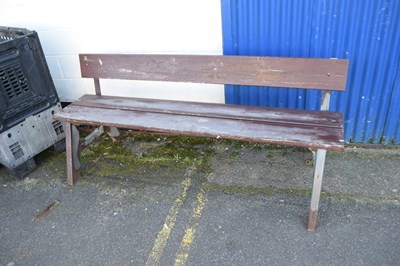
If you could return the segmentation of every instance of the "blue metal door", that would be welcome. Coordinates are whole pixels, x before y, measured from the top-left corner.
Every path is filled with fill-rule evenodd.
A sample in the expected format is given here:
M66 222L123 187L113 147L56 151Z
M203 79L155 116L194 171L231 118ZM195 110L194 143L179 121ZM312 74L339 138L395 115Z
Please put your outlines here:
M400 144L400 1L395 0L230 0L222 0L224 55L258 55L303 57L348 58L350 62L346 93L333 93L330 111L340 111L345 113L345 138L346 142ZM306 109L318 109L321 95L319 91L306 91L298 89L284 89L236 86L226 86L225 93L227 103Z

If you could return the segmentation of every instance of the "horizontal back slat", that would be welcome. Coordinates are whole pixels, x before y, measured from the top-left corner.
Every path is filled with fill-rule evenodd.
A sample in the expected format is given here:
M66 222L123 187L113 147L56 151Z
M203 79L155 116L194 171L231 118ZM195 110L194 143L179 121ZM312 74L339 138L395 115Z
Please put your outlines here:
M270 57L242 56L183 55L103 54L80 54L82 77L93 78L138 80L166 81L221 84L282 87L332 90L345 90L347 76L348 60L342 59L298 58Z

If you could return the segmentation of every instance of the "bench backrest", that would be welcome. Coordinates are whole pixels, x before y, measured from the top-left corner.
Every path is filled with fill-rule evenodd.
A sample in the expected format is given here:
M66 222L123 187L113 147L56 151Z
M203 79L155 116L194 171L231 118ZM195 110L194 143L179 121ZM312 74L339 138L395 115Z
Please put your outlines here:
M328 91L333 90L344 91L346 87L348 60L344 59L300 58L245 56L201 55L170 55L118 54L79 54L82 77L95 79L96 94L101 94L99 79L115 79L138 80L165 81L222 84L260 86L282 87L311 89L321 89L325 91L323 99Z

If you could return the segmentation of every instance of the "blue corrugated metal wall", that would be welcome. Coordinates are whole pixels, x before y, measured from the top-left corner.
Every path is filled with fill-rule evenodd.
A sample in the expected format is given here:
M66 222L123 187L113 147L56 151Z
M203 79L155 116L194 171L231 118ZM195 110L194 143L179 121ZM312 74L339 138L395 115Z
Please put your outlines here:
M222 0L224 55L258 55L303 57L348 58L350 62L346 93L333 93L330 110L345 112L345 141L350 142L400 144L400 0L242 0ZM230 103L306 109L318 109L321 94L317 91L294 89L284 89L236 86L225 86L226 103Z

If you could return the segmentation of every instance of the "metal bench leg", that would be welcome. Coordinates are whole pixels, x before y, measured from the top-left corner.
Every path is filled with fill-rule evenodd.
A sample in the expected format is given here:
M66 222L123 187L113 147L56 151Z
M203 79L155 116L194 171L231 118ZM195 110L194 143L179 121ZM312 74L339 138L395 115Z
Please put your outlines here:
M113 141L117 141L121 138L121 134L119 130L115 127L104 127L104 129L109 136Z
M80 144L79 132L75 125L69 124L71 123L66 123L65 126L66 146L67 168L67 175L68 185L73 185L75 180L76 182L80 177L80 151L79 142Z
M326 155L326 150L318 149L315 155L314 160L314 177L312 193L311 200L310 208L309 212L308 231L315 231L318 213L318 209L320 197L322 181Z

